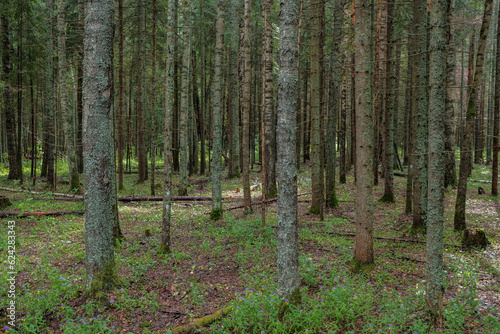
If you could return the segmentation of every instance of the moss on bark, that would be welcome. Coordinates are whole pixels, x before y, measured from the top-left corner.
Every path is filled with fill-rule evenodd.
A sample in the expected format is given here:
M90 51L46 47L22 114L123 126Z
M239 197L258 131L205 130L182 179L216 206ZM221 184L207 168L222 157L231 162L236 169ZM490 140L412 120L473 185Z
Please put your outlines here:
M316 206L311 206L308 211L310 214L319 215L321 214L321 207L318 205L314 205Z
M490 243L486 236L486 233L484 229L477 228L472 231L466 230L465 229L462 239L462 245L465 249L469 249L476 248L485 249Z
M395 197L393 193L387 193L383 195L378 201L384 203L395 203Z
M10 206L11 204L10 200L6 197L2 196L0 196L0 210L2 210Z
M289 295L284 297L278 306L278 320L283 321L285 314L289 311L290 307L290 305L297 305L301 304L301 295L299 287L298 287Z
M213 208L210 215L210 219L215 221L218 220L222 219L223 215L223 209L221 208L217 209Z

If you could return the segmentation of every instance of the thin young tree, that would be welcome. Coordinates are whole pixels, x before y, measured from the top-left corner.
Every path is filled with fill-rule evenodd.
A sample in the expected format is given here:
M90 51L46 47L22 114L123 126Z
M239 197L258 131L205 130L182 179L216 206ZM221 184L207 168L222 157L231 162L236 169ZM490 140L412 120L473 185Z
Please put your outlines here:
M446 108L446 62L448 39L447 40L448 12L450 1L446 0L437 0L432 2L430 14L430 46L429 79L430 88L429 101L428 154L428 197L427 220L427 251L426 255L427 285L426 299L431 315L433 326L442 327L443 321L443 296L444 292L443 249L444 200L445 166L445 113L443 112Z
M477 108L476 103L479 99L478 95L480 91L480 85L484 70L484 64L486 44L493 4L493 0L485 0L484 7L483 19L481 27L475 64L475 73L473 74L466 112L466 122L460 156L459 178L454 219L454 227L455 231L466 230L466 217L465 213L467 189L467 180L472 167L471 157L472 141L474 129L474 122L477 112Z
M287 309L287 302L295 305L300 303L300 274L298 256L297 183L296 142L296 108L298 88L297 83L297 73L298 51L296 43L298 32L299 9L297 0L281 1L280 10L280 25L279 58L280 70L278 78L277 156L278 202L278 226L277 230L278 246L278 293L282 301L280 305L280 317L282 318Z
M144 48L144 34L145 36L144 27L144 4L143 0L137 0L137 7L138 11L137 18L137 60L136 58L137 66L136 70L137 75L136 80L136 115L137 137L137 146L138 172L138 182L144 182L147 178L147 172L148 174L146 151L144 135L145 135L145 128L143 104L144 72L143 58Z
M123 121L124 99L124 74L123 70L124 58L123 50L124 46L123 11L123 0L118 0L118 33L119 37L118 44L118 97L117 130L117 140L118 168L118 190L124 190L123 169Z
M116 196L115 178L116 178L112 120L113 90L113 56L114 18L114 8L112 0L88 1L85 24L83 84L83 93L84 109L83 128L85 196L85 240L87 276L86 283L86 291L89 296L97 295L118 285L119 281L116 271L114 253L114 241L113 230L117 223Z
M356 227L355 250L352 267L353 271L368 269L374 265L373 242L373 179L372 166L373 140L373 111L372 80L373 74L372 61L370 49L371 45L372 3L361 0L355 0L356 15L355 24L355 50L356 56L355 61L356 79L355 83L356 125L356 172L357 176L356 187Z
M223 8L224 4L222 0L218 0L217 9L216 32L215 59L213 102L212 114L213 130L213 139L212 144L213 148L211 169L212 175L212 209L210 218L214 220L221 219L223 215L221 186L222 160L222 114L223 110L222 91L222 63L224 48L223 43L224 25Z

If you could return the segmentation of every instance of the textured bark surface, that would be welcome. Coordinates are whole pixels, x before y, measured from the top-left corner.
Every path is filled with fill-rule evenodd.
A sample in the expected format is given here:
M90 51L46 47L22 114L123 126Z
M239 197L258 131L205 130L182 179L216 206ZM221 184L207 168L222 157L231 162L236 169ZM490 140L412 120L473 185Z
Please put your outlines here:
M448 11L451 1L443 0L432 1L430 16L430 59L429 76L430 92L429 97L428 162L428 184L427 233L427 251L426 255L427 285L426 299L431 315L431 321L435 327L442 327L443 319L443 297L444 291L443 248L444 200L445 166L445 141L446 137L445 130L445 114L447 90L446 86L447 42Z
M372 171L373 135L373 111L372 80L373 74L372 61L370 49L371 43L372 6L368 1L356 0L355 5L356 14L355 31L355 74L356 78L355 82L356 130L356 172L357 176L356 187L356 231L354 260L364 265L374 264L373 243L373 175Z
M340 85L342 81L341 54L340 46L342 31L341 22L343 11L341 3L337 0L334 5L333 14L333 42L330 57L331 76L330 77L330 92L329 101L326 145L326 203L326 207L332 208L338 206L338 202L336 194L336 153L337 126L340 103Z
M182 26L183 49L181 75L181 92L179 116L179 142L180 160L179 164L180 180L178 191L178 196L186 196L187 194L188 180L188 145L188 108L190 108L189 97L189 91L190 85L189 81L190 75L191 43L190 39L191 37L191 0L183 0L183 28Z
M162 231L161 229L159 252L166 254L171 252L172 248L170 228L171 226L171 209L172 187L172 180L173 158L172 154L173 134L173 112L175 100L174 96L175 65L175 53L176 25L174 20L175 12L175 5L173 1L169 1L167 11L167 30L166 69L165 92L165 110L164 133L164 169L163 194Z
M244 212L248 213L252 212L250 186L250 124L251 102L251 74L250 51L250 22L251 18L250 11L250 0L245 0L244 20L242 46L243 76L241 86L241 104L240 104L242 119L242 147L241 151L242 157L242 172L244 199Z
M298 92L297 83L297 71L298 51L296 45L299 13L298 2L294 0L280 0L280 29L279 58L280 70L278 80L278 118L277 127L278 163L279 167L278 172L278 227L277 231L278 245L278 293L284 302L287 298L291 303L300 303L300 276L298 256L298 231L297 208L297 173L295 147L296 143L296 97Z
M70 191L74 191L80 189L80 179L78 171L75 144L75 128L73 125L73 114L68 105L67 71L68 66L66 59L66 33L65 4L65 0L58 0L58 13L57 17L58 33L58 59L60 111L64 118L63 127L65 136L69 174L70 179L69 188Z
M103 0L88 3L85 25L85 37L84 46L85 50L83 88L84 104L83 134L84 156L85 202L85 240L87 276L86 289L89 295L97 294L101 291L113 288L118 282L115 265L113 231L117 218L116 212L115 159L113 144L113 130L111 116L113 97L113 53L114 17L113 0Z
M321 127L322 118L321 83L321 73L322 69L321 62L323 50L322 39L322 17L324 10L324 0L311 0L311 49L310 60L311 64L310 73L311 95L310 99L311 121L311 180L312 196L311 205L309 209L310 213L323 216L323 211L324 193L323 189L324 185L324 176L322 172L322 160L321 140L322 136Z
M496 64L495 83L494 90L495 88L494 102L493 137L493 141L492 168L492 188L491 192L493 196L498 196L498 166L499 146L500 126L499 122L500 114L500 32L500 14L498 20L496 55Z
M224 25L223 10L223 1L219 0L218 5L216 28L215 63L213 101L212 117L213 127L213 138L212 145L213 149L211 170L212 174L212 209L210 217L214 220L221 219L223 214L222 203L221 177L222 169L222 108L223 104L222 97L222 72L223 44Z
M466 218L465 214L467 185L467 179L470 174L472 165L471 156L472 141L474 133L474 121L477 114L476 105L476 101L478 101L479 86L484 72L484 63L486 44L489 25L493 4L493 0L486 0L484 6L483 21L481 27L475 64L475 73L473 74L466 112L466 122L460 156L459 178L454 219L454 230L462 230L466 229Z
M454 96L456 88L456 60L455 39L453 30L450 24L447 24L446 29L448 43L447 51L446 70L446 82L447 86L446 99L446 110L445 131L446 135L445 146L445 150L446 158L445 162L446 166L445 171L445 187L456 187L457 183L455 156L455 149L456 145L455 140L455 113L454 106L455 100ZM452 0L447 12L448 23L453 14L454 1Z

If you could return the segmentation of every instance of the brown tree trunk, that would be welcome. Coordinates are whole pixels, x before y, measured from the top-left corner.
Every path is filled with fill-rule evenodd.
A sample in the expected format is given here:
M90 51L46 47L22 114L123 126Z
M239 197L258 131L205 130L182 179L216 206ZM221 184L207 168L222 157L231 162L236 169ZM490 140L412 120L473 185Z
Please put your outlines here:
M123 49L124 45L123 26L123 0L119 0L118 5L118 39L119 37L118 46L118 114L117 135L118 171L118 190L124 190L123 179L123 107L124 109L123 102L124 97L123 94L123 81L124 77L123 68Z

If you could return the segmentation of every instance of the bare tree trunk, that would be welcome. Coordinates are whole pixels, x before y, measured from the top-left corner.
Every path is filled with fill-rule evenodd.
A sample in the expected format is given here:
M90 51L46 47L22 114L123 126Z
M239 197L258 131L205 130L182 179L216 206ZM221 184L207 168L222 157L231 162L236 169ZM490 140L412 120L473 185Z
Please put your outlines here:
M156 0L152 0L152 53L151 57L152 67L151 90L151 127L152 135L150 153L151 161L151 165L150 188L151 196L155 196L155 167L156 149L155 142L157 133L156 128L156 17L157 13L156 4Z
M214 84L214 90L212 115L213 127L213 150L211 170L212 174L212 210L210 216L211 220L217 220L221 219L223 215L221 182L222 166L222 129L223 125L222 118L223 107L222 84L222 63L223 53L224 15L223 9L224 5L223 0L219 0L217 6L216 37Z
M143 0L138 0L137 5L138 9L137 32L137 65L136 72L137 70L136 89L136 109L137 143L138 173L138 181L143 183L147 178L147 161L144 134L145 134L143 100L144 72L143 60L144 44L144 4Z
M437 0L432 2L432 7L430 13L430 59L429 76L430 92L429 97L428 160L428 202L426 267L427 271L427 286L426 300L430 310L432 323L436 327L443 327L443 298L444 290L443 249L444 201L445 167L445 148L446 134L445 115L443 111L446 107L446 88L447 80L446 76L447 52L446 48L449 44L447 29L449 25L449 12L450 0Z
M242 134L242 158L243 176L244 206L244 212L248 213L252 212L250 186L250 155L249 148L250 146L249 139L251 104L251 98L250 94L251 86L251 75L250 52L250 12L250 0L245 0L245 4L243 33L242 46L243 68L243 74L241 102L242 125L243 129Z
M86 291L88 295L94 296L105 290L109 290L120 284L116 271L114 255L114 229L119 220L117 214L115 160L112 126L113 84L113 53L114 17L113 0L103 0L99 2L89 2L85 24L85 41L84 78L85 85L83 89L84 103L84 136L83 140L84 148L84 173L86 189L85 196L85 233L86 267L87 272Z
M297 71L298 51L296 46L299 11L297 0L281 1L280 16L280 36L279 55L280 71L278 81L278 122L277 127L278 163L279 167L278 172L278 228L277 233L278 237L278 294L281 299L280 308L278 317L282 319L287 309L288 302L293 305L300 305L300 274L298 256L297 184L297 167L295 150L296 134L297 86Z
M492 196L498 196L498 162L499 150L500 112L500 13L499 13L497 29L496 57L495 84L494 88L495 92L494 105L493 133L493 144L492 167L492 188L491 192Z
M361 266L372 267L374 262L373 245L373 195L372 190L374 181L372 171L373 135L373 109L372 82L373 78L372 59L370 50L371 45L372 3L360 0L355 0L355 51L356 55L355 59L356 79L355 83L356 121L356 172L357 176L356 187L356 227L355 252L352 267L354 271L362 270Z

